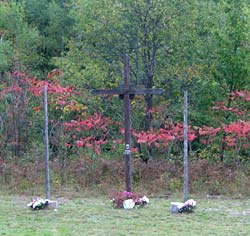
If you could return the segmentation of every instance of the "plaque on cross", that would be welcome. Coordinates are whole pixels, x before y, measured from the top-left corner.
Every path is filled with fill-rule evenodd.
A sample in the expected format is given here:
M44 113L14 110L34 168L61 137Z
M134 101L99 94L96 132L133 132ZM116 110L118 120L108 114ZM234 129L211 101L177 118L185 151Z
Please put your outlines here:
M137 89L133 86L130 83L130 70L129 57L126 53L125 57L124 70L124 83L123 85L116 89L96 89L92 90L92 94L97 95L119 95L120 98L124 99L124 117L125 135L124 139L125 143L125 153L124 151L125 159L125 177L126 191L131 192L132 188L131 179L131 135L130 112L130 99L134 98L135 95L157 94L161 94L164 90L159 88L147 89Z

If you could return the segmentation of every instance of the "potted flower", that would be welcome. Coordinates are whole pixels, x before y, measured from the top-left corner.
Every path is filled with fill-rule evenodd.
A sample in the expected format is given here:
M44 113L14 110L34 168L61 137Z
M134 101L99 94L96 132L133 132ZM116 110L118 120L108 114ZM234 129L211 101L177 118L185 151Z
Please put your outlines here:
M28 204L26 205L30 208L34 210L38 210L46 208L49 204L49 200L47 199L43 200L45 199L39 198L33 198L31 202Z
M196 207L196 201L192 200L194 199L190 199L184 202L185 203L177 202L171 202L171 212L174 213L185 213L183 212L189 213L194 212L194 211Z
M131 209L136 207L140 207L144 206L149 203L149 199L145 196L141 194L137 193L134 193L126 191L121 191L123 192L114 192L112 195L112 201L113 207L118 208Z

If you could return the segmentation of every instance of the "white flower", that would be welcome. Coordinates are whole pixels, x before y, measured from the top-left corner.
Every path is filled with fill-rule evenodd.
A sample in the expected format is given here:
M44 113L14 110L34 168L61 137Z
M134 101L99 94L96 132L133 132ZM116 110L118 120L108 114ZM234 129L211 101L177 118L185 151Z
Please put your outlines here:
M188 200L183 204L186 206L190 206L195 207L196 205L196 201L192 200L194 199L190 199Z
M149 203L149 198L146 197L146 196L142 196L144 197L140 198L140 201L147 204Z
M124 209L130 209L134 208L135 204L134 200L132 199L128 199L123 201L123 205Z
M38 199L33 199L33 201L28 204L27 205L27 206L32 208L35 209L38 207L42 207L40 206L45 205L50 201L47 199L45 200L41 198L36 198Z
M32 207L33 207L34 210L38 205L39 207L41 203L38 199L38 201L34 202Z

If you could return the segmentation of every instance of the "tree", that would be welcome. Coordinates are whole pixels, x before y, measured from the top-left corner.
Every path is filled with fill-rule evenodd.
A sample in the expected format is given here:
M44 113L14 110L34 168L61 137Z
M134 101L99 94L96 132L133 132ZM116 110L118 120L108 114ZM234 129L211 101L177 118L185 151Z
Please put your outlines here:
M215 80L218 84L222 93L228 98L228 104L230 107L230 99L228 96L232 91L239 90L245 87L249 82L249 77L250 69L248 64L250 59L249 54L248 42L249 34L248 19L246 11L248 8L244 1L235 1L222 1L220 8L222 10L221 14L220 21L218 21L219 27L213 30L214 38L213 63L213 67L212 74Z
M41 44L39 48L38 54L42 59L37 66L42 72L43 75L48 71L54 69L53 62L50 60L54 57L58 57L65 52L67 43L69 39L73 33L73 26L74 22L69 14L70 1L55 1L43 0L39 1L33 0L26 0L21 3L24 10L24 14L25 20L29 26L37 28L41 38L40 40Z
M35 68L37 63L40 61L40 57L38 54L38 48L40 45L40 37L38 31L34 28L28 26L24 19L24 12L22 6L14 2L5 2L0 5L0 16L1 14L0 23L1 40L0 45L0 53L5 55L0 59L1 68L2 73L7 70L13 70L13 68L18 66L20 70L23 68L27 68L31 69Z
M214 79L218 84L220 92L223 96L222 100L226 101L226 107L230 107L232 102L230 94L234 91L244 89L249 84L250 72L249 61L250 63L249 44L249 19L246 13L249 11L249 7L244 0L242 1L232 0L234 1L222 1L219 5L222 10L221 17L222 21L218 22L219 26L214 31L214 54L212 74ZM225 143L223 142L221 146L221 162L224 158ZM223 117L224 123L228 123L231 117L227 115ZM225 132L223 136L225 139Z
M179 1L174 3L172 11L173 11L172 19L170 22L170 30L171 34L168 43L170 53L165 55L164 59L161 63L165 66L165 76L162 80L162 86L164 86L166 91L166 99L169 103L169 112L165 115L174 120L182 120L181 104L183 103L183 91L188 90L189 94L189 121L197 124L201 124L211 122L211 116L207 112L213 101L216 97L216 86L210 76L208 68L210 63L211 47L213 47L211 44L211 26L215 26L216 16L216 7L214 3L207 1L199 1L194 0L190 1Z
M5 40L4 42L2 37L0 44L0 71L1 75L5 74L2 72L7 71L12 67L13 62L14 54L14 52L13 47L12 47L10 42L6 41ZM4 37L4 35L1 36Z
M2 102L1 109L1 116L2 124L1 131L3 135L1 138L1 143L4 154L5 157L10 155L20 157L28 150L30 138L29 134L30 134L29 130L32 124L29 122L32 110L29 106L30 101L30 97L28 93L28 84L23 74L16 71L8 74L6 82L1 82L2 89L0 94L0 98Z
M162 0L144 1L140 0L132 1L128 1L118 0L114 1L106 0L96 1L78 0L75 4L72 11L76 22L78 22L77 27L79 33L70 44L70 51L68 55L75 64L81 64L82 70L82 77L89 79L85 82L91 86L95 85L100 80L98 88L107 83L111 86L115 86L122 76L122 64L125 52L129 54L132 62L131 70L133 75L133 83L149 88L156 86L157 71L156 69L162 53L166 48L166 36L168 33L169 12L171 8L167 2ZM152 125L151 120L152 119L150 111L153 104L152 95L147 95L145 98L147 110L146 115L145 129L149 129ZM102 70L106 72L100 78L99 74L92 79L89 75L93 69L98 71Z

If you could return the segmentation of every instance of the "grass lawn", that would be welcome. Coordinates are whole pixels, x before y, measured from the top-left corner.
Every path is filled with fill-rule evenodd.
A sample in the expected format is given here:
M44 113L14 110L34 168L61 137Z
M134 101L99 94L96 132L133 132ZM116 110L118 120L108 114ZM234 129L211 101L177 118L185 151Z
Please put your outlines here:
M116 209L112 209L109 199L104 197L96 198L58 198L59 202L59 207L57 211L49 210L33 211L25 207L30 200L30 197L22 196L0 196L0 236L76 236L80 235L103 236L121 236L132 235L137 236L141 235L146 236L171 236L183 235L187 236L198 235L202 236L209 235L224 235L229 236L250 235L250 199L239 200L219 199L200 199L194 198L197 202L197 207L195 213L187 214L171 214L169 210L171 201L175 201L177 199L150 199L150 204L143 208L130 210Z

